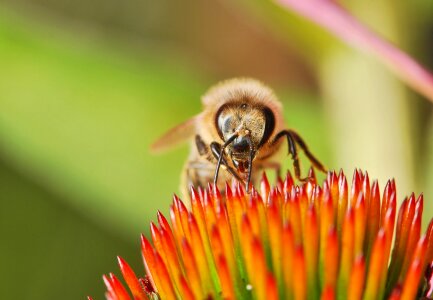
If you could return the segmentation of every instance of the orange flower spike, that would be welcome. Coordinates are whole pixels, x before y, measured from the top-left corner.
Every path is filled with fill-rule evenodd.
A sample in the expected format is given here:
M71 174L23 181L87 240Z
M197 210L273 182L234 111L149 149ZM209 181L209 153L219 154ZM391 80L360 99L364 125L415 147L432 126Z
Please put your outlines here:
M152 222L150 224L150 228L153 244L156 251L163 255L164 258L163 259L165 264L167 265L167 259L165 251L163 247L163 241L162 243L161 233L158 227Z
M265 253L262 245L259 239L253 237L253 241L251 242L252 252L254 255L254 268L249 275L250 280L253 285L253 292L254 290L256 295L257 299L266 299L266 274L268 273L266 263Z
M184 238L181 245L181 251L183 260L185 267L185 272L191 287L196 299L198 299L204 296L204 293L202 289L200 275L194 254L187 240Z
M247 273L250 280L251 282L251 276L253 276L254 272L255 265L254 262L254 258L252 250L252 246L253 237L255 236L252 231L251 224L251 223L248 216L244 215L241 222L241 232L240 239L241 237L242 254L246 268Z
M367 212L366 234L364 244L364 248L366 253L370 253L370 249L372 248L379 229L380 221L380 194L378 182L374 181L371 188L368 192L369 196L369 202ZM368 173L365 178L368 180Z
M340 270L339 275L338 294L342 296L342 298L346 298L346 295L352 270L352 266L354 261L354 253L355 219L354 212L353 208L349 208L346 214L344 221L342 232L341 245L341 249Z
M175 244L172 241L168 232L161 228L160 231L160 235L162 246L164 250L163 252L157 251L161 254L164 254L165 257L164 262L168 269L170 275L176 287L180 287L180 277L183 273L183 268L177 255Z
M396 232L400 233L396 237L393 250L390 271L390 276L388 282L388 286L394 286L400 276L402 269L405 257L406 257L405 253L408 247L409 235L412 226L416 203L413 193L408 199L405 199L400 209L397 224Z
M134 272L129 265L124 259L119 256L117 256L118 264L122 273L123 277L132 293L133 296L135 300L147 300L148 298L145 293L138 280Z
M393 184L393 181L389 181L389 179L385 187L383 194L381 209L381 223L383 226L383 219L385 216L388 210L390 205L390 201L393 196L395 199L396 195L395 184ZM406 204L402 203L402 206Z
M269 199L270 187L270 185L267 177L265 172L263 172L262 178L260 184L260 188L261 194L263 201L267 204Z
M197 265L205 293L206 294L213 292L213 288L211 276L211 272L215 272L215 267L213 263L213 258L209 259L206 254L203 244L202 238L195 218L193 214L189 214L189 224L191 235L191 240L190 245L196 259Z
M360 175L358 170L355 170L353 175L351 188L350 195L350 205L351 207L355 207L358 201L359 197L359 195L362 191L362 184Z
M217 270L219 278L221 285L222 298L228 300L232 299L236 299L235 294L234 287L233 285L234 281L231 275L230 274L230 270L227 264L227 262L224 256L220 255L217 259L216 262Z
M279 299L278 288L277 283L272 273L267 273L266 282L266 300L277 300Z
M206 190L205 195L203 201L203 210L205 222L206 224L207 234L210 234L212 227L217 223L216 210L214 206L214 202L213 197L210 193L209 190Z
M420 261L421 260L416 259L416 260L412 262L407 275L403 284L402 292L401 296L401 300L408 300L415 299L419 284L422 274L422 268L421 270L422 265Z
M248 220L249 222L254 236L261 236L261 232L260 219L258 207L260 199L258 199L255 195L255 190L252 191L252 196L247 208L247 211L246 215L248 215Z
M293 264L293 270L296 270L296 276L293 280L293 284L294 298L296 300L300 300L307 299L306 273L305 266L306 268L304 252L302 246L297 246L295 250Z
M203 236L207 236L207 232L206 225L205 216L203 208L203 204L202 201L203 199L198 191L192 187L191 186L190 194L192 211L195 217L199 227L201 235Z
M320 300L334 300L335 298L335 292L334 288L330 286L327 286L323 289Z
M230 227L233 238L234 244L236 251L240 250L239 249L239 236L240 224L242 216L244 212L243 206L241 200L238 195L233 195L231 189L226 184L226 200L227 214Z
M337 277L338 273L339 261L339 249L338 236L335 227L329 230L327 237L325 253L324 264L324 286L330 287L334 290L336 287Z
M399 282L403 280L412 261L412 259L411 255L406 254L410 254L414 253L415 249L417 246L418 241L422 241L420 240L421 228L421 215L417 213L416 214L411 225L412 225L410 229L407 244L407 246L405 250L406 255L405 255L404 255L402 268L400 272ZM419 259L423 262L423 257Z
M305 220L305 233L304 244L306 265L307 283L309 291L317 291L319 287L317 267L318 267L319 251L319 236L318 219L315 207L314 205L311 205L307 213ZM309 295L313 298L317 298L318 295Z
M364 195L366 203L366 205L369 210L370 202L371 188L370 184L370 180L367 171L364 176L363 174L362 176L362 191ZM361 173L362 174L362 171L360 171Z
M109 274L111 283L115 294L118 297L115 299L122 300L129 300L131 299L127 291L123 285L113 273L111 273Z
M182 240L185 236L183 232L183 229L180 221L180 217L177 210L174 205L174 201L173 203L170 207L169 214L170 212L170 218L172 226L173 234L177 244L180 245L180 244Z
M196 299L184 276L180 276L179 280L180 282L180 289L181 299L189 300L193 300Z
M157 215L158 225L159 223L160 228L165 230L169 236L170 241L175 245L177 255L178 253L179 255L179 248L178 248L180 244L176 244L176 239L175 241L174 235L170 226L167 220L163 214L158 210Z
M283 250L281 241L282 231L282 220L277 202L277 201L272 200L267 210L267 219L269 235L269 246L271 254L272 264L274 273L279 284L282 283L282 277L281 260L283 255L282 250ZM271 195L277 194L276 190L272 192L271 191ZM275 197L271 196L271 200Z
M300 205L299 197L295 194L297 193L292 193L292 195L289 200L289 201L284 204L284 208L286 216L284 219L289 221L292 227L295 239L295 244L301 244L303 239L303 234L302 230L303 224L302 225L303 219L301 216Z
M347 299L351 299L355 300L362 299L363 291L364 287L365 269L365 261L364 257L361 255L356 258L352 268L351 273L349 285L347 292L348 294Z
M354 210L355 216L355 246L354 244L355 255L359 255L360 253L364 253L363 249L363 245L365 236L366 222L366 209L365 204L364 197L362 193L361 193L359 194L358 195L358 199Z
M331 196L333 200L334 207L337 208L337 213L338 211L338 207L339 191L338 178L336 173L334 172L336 171L331 171L333 172L328 172L326 180L328 184L330 190Z
M381 280L383 273L387 271L384 267L385 252L386 242L386 234L384 229L381 229L377 235L373 248L372 254L370 259L368 271L369 273L367 277L364 299L368 300L371 299L381 299L383 296L380 286L381 286Z
M338 179L338 198L334 199L338 199L337 208L337 230L341 235L341 229L346 215L348 203L348 185L346 177L345 177L343 172L341 171L339 176Z
M158 293L161 299L175 300L176 296L174 288L171 279L170 281L170 276L165 264L159 253L155 253L155 261L157 266L156 269L156 276L158 276L158 281L160 284L160 286L158 286Z
M185 236L189 241L191 238L191 236L189 228L188 217L189 214L187 209L183 202L183 201L178 198L175 198L176 201L174 203L176 211L177 210L180 221L181 227L183 232L183 236Z
M423 265L423 270L432 262L433 258L433 218L430 222L426 231L426 235L427 243L426 253Z
M288 223L286 223L283 228L282 239L282 243L284 251L284 254L282 258L282 267L285 287L286 289L286 293L285 297L291 299L293 294L293 283L294 257L295 245L293 231L291 225Z

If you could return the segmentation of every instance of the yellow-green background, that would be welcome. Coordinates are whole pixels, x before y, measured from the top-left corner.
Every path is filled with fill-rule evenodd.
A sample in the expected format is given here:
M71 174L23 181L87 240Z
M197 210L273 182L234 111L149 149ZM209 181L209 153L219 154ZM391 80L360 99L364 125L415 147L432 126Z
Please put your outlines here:
M355 166L365 169L384 186L386 178L396 177L400 200L411 191L424 192L426 201L425 220L433 216L433 123L431 103L408 90L376 59L346 46L320 29L266 1L174 1L128 0L122 1L0 0L0 299L83 299L88 295L103 299L102 274L112 271L119 275L115 255L122 255L139 274L143 273L139 248L139 233L148 234L148 225L158 209L167 214L172 194L178 191L180 170L188 152L186 145L161 156L151 155L148 150L150 143L166 130L200 111L200 97L211 84L223 79L238 76L253 76L271 85L283 101L288 125L300 132L317 155L331 168L343 168L349 176ZM354 14L432 69L433 33L433 7L428 0L398 2L385 1L344 1Z

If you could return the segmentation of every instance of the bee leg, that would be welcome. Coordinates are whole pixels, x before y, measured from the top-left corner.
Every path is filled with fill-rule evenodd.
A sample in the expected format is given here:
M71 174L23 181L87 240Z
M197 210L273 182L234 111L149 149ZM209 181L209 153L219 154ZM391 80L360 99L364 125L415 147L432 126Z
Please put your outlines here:
M299 161L296 145L295 140L291 131L285 130L283 130L277 134L273 141L273 143L275 143L281 138L285 136L287 138L288 146L289 153L290 153L292 157L295 176L299 181L306 181L309 179L307 178L301 178L300 164Z
M326 173L327 171L325 167L323 165L309 150L306 144L302 138L294 131L292 130L288 130L291 134L293 138L299 146L303 151L314 167L322 172Z
M244 183L243 182L242 178L240 178L236 171L231 167L228 164L225 158L220 156L222 146L218 143L217 142L213 142L210 144L210 148L214 158L217 160L221 159L221 163L234 178L240 182Z

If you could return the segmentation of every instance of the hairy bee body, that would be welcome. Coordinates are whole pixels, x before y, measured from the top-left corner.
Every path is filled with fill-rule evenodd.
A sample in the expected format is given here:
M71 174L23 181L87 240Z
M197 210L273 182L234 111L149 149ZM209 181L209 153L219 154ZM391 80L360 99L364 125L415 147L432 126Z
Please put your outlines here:
M270 168L279 170L281 159L278 154L286 137L288 146L288 152L292 155L295 176L301 180L297 149L298 145L303 150L314 166L320 170L325 171L324 167L310 152L305 143L296 132L285 128L282 112L282 106L270 88L253 79L231 79L220 83L211 88L202 98L203 111L196 116L171 130L153 145L153 149L160 150L188 137L191 141L191 150L182 174L182 190L188 189L190 185L205 187L212 182L223 190L224 184L234 178L244 183L248 191L251 183L255 183L262 170Z

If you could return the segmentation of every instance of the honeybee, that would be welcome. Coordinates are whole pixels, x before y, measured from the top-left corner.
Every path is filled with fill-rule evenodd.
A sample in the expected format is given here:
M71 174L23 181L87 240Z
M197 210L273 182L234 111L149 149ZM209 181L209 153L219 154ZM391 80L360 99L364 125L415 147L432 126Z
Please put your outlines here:
M262 170L271 168L279 172L281 160L277 154L287 139L288 151L292 158L295 177L302 182L307 179L301 177L300 166L298 156L298 146L303 151L314 167L322 172L326 172L325 168L319 160L311 153L303 139L294 131L285 127L283 119L282 106L272 90L257 80L246 78L237 78L221 82L210 88L202 97L203 111L185 122L173 128L165 134L150 147L153 151L159 152L185 140L191 140L191 150L182 172L182 190L188 189L191 185L205 187L211 182L223 190L225 183L234 178L244 184L247 192L250 190L250 185L256 182Z

